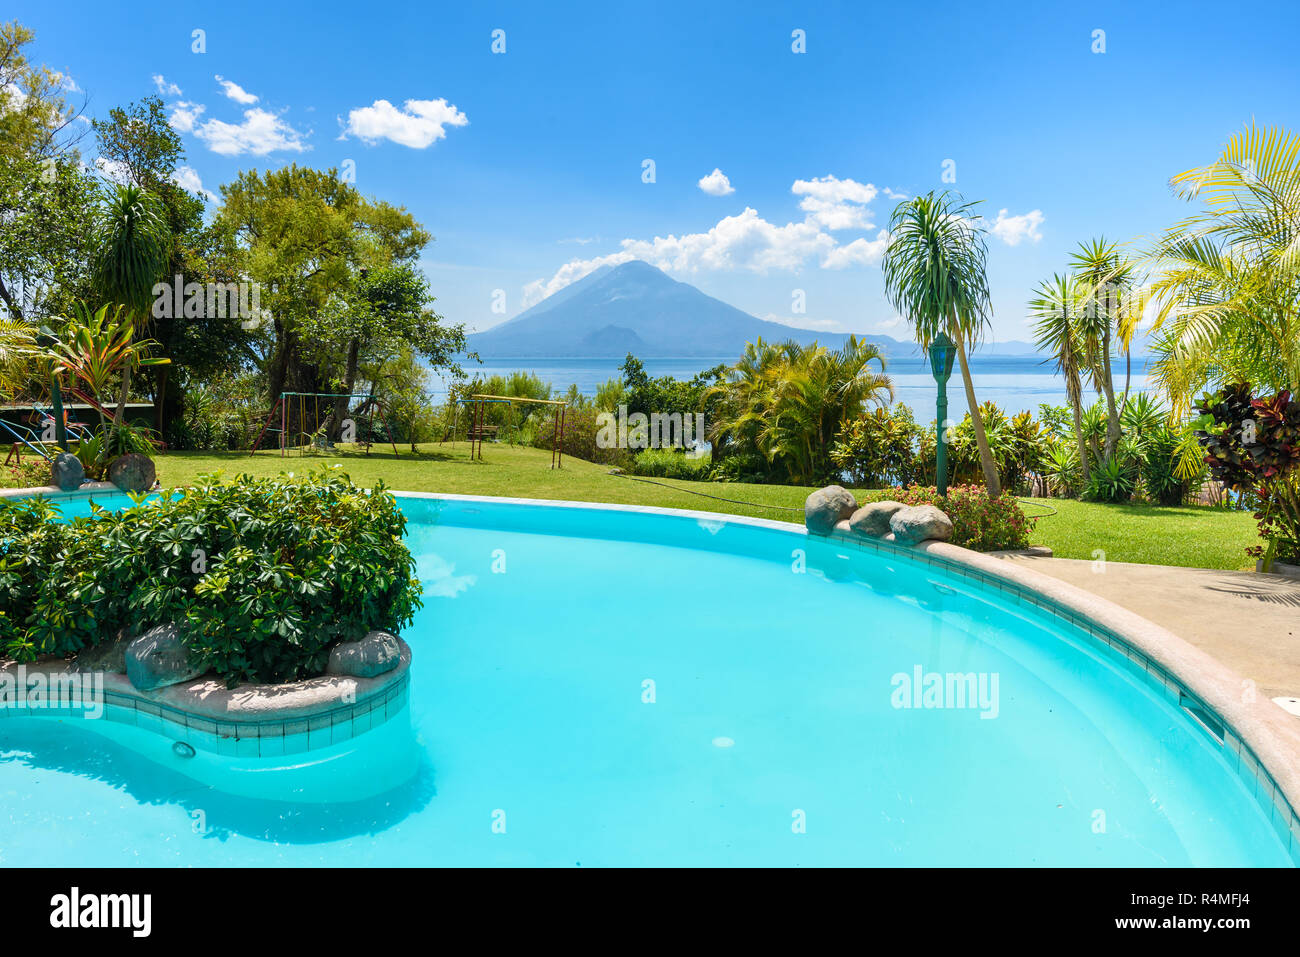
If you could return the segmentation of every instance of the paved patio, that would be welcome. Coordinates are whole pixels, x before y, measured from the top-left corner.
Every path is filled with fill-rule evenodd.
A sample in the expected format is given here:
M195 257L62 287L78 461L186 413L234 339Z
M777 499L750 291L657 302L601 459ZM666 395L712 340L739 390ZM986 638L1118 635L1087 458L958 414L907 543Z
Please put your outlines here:
M1003 560L1014 561L1106 599L1164 627L1256 683L1259 695L1265 698L1300 698L1300 580L1277 575L1114 562L1096 563L1092 561L1003 554Z

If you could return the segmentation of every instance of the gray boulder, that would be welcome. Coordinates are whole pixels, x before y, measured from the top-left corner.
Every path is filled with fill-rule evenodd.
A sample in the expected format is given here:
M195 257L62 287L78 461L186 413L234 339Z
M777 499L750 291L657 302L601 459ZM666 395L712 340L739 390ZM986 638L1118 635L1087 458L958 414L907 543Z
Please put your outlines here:
M808 496L805 503L805 516L806 526L809 531L825 535L830 533L838 522L849 519L857 508L857 502L851 493L839 486L833 485L815 491Z
M945 512L932 505L906 506L895 512L890 519L890 528L897 542L903 544L914 544L928 540L949 540L953 533L952 522Z
M137 493L143 493L153 488L156 478L156 471L154 463L148 456L140 453L128 453L115 458L109 466L107 477L110 482L121 490Z
M116 638L96 646L80 651L69 666L69 672L88 673L99 672L121 674L126 672L126 652L128 647L137 636L133 629L125 628L120 630Z
M181 629L173 623L155 627L129 643L125 655L125 669L128 678L137 689L150 690L189 681L200 676L204 670L191 664L188 652L182 641Z
M895 513L907 507L902 503L890 500L885 500L866 504L855 511L849 521L849 525L852 531L872 537L883 537L891 532L890 520Z
M76 456L68 452L60 452L54 458L51 465L51 483L64 491L75 491L84 483L86 476L81 462Z
M401 656L401 644L393 634L381 631L372 631L359 641L339 643L331 649L326 670L326 674L345 675L367 678L372 678L390 671L398 666Z

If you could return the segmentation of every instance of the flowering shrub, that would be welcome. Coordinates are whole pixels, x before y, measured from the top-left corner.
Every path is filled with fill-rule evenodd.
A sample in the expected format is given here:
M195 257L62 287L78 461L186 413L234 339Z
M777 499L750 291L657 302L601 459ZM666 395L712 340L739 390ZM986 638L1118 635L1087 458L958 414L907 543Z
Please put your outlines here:
M947 496L940 496L935 487L911 486L868 491L863 502L890 500L909 505L934 505L949 515L954 527L953 544L980 551L1026 548L1033 521L1024 514L1015 498L1007 494L992 500L983 486L968 485L949 488Z
M51 466L43 459L30 457L20 463L0 466L0 488L28 488L46 486L51 482Z

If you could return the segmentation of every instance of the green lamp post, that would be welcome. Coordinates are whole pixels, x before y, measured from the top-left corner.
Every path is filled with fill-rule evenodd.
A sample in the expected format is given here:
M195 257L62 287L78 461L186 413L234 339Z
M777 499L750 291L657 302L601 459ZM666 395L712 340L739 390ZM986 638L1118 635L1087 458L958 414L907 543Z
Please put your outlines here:
M947 403L946 386L951 374L956 352L956 345L945 333L940 332L934 339L929 347L929 353L932 372L937 384L936 455L936 479L937 493L942 496L947 494L947 462L944 424L947 419Z
M51 397L52 415L54 420L56 444L65 452L69 451L65 425L61 391L57 373L51 371ZM57 338L51 329L43 324L39 329L36 341L40 349L49 350L56 344Z

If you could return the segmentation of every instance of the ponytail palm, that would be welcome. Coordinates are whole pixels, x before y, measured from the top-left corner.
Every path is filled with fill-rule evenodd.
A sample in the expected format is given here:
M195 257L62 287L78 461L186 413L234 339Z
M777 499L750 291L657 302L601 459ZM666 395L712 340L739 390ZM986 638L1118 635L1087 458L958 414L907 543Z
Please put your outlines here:
M898 204L893 213L889 229L891 238L882 259L886 296L912 327L917 340L925 350L940 333L946 333L955 344L985 483L990 496L997 497L1002 489L974 391L967 358L967 348L978 342L989 320L990 302L986 274L986 246L976 217L969 212L973 206L946 192L937 195L933 192Z
M1058 370L1064 379L1067 396L1072 412L1077 452L1085 487L1089 479L1089 461L1083 431L1082 374L1088 364L1077 323L1077 283L1068 275L1055 274L1051 280L1041 283L1029 305L1030 318L1034 321L1034 343L1055 358Z
M147 323L155 284L164 276L171 254L172 239L161 204L152 194L133 185L120 186L109 196L102 229L97 239L92 275L97 289L107 303L125 307L129 322ZM130 386L131 368L124 365L119 399L114 418L115 426L121 423Z

